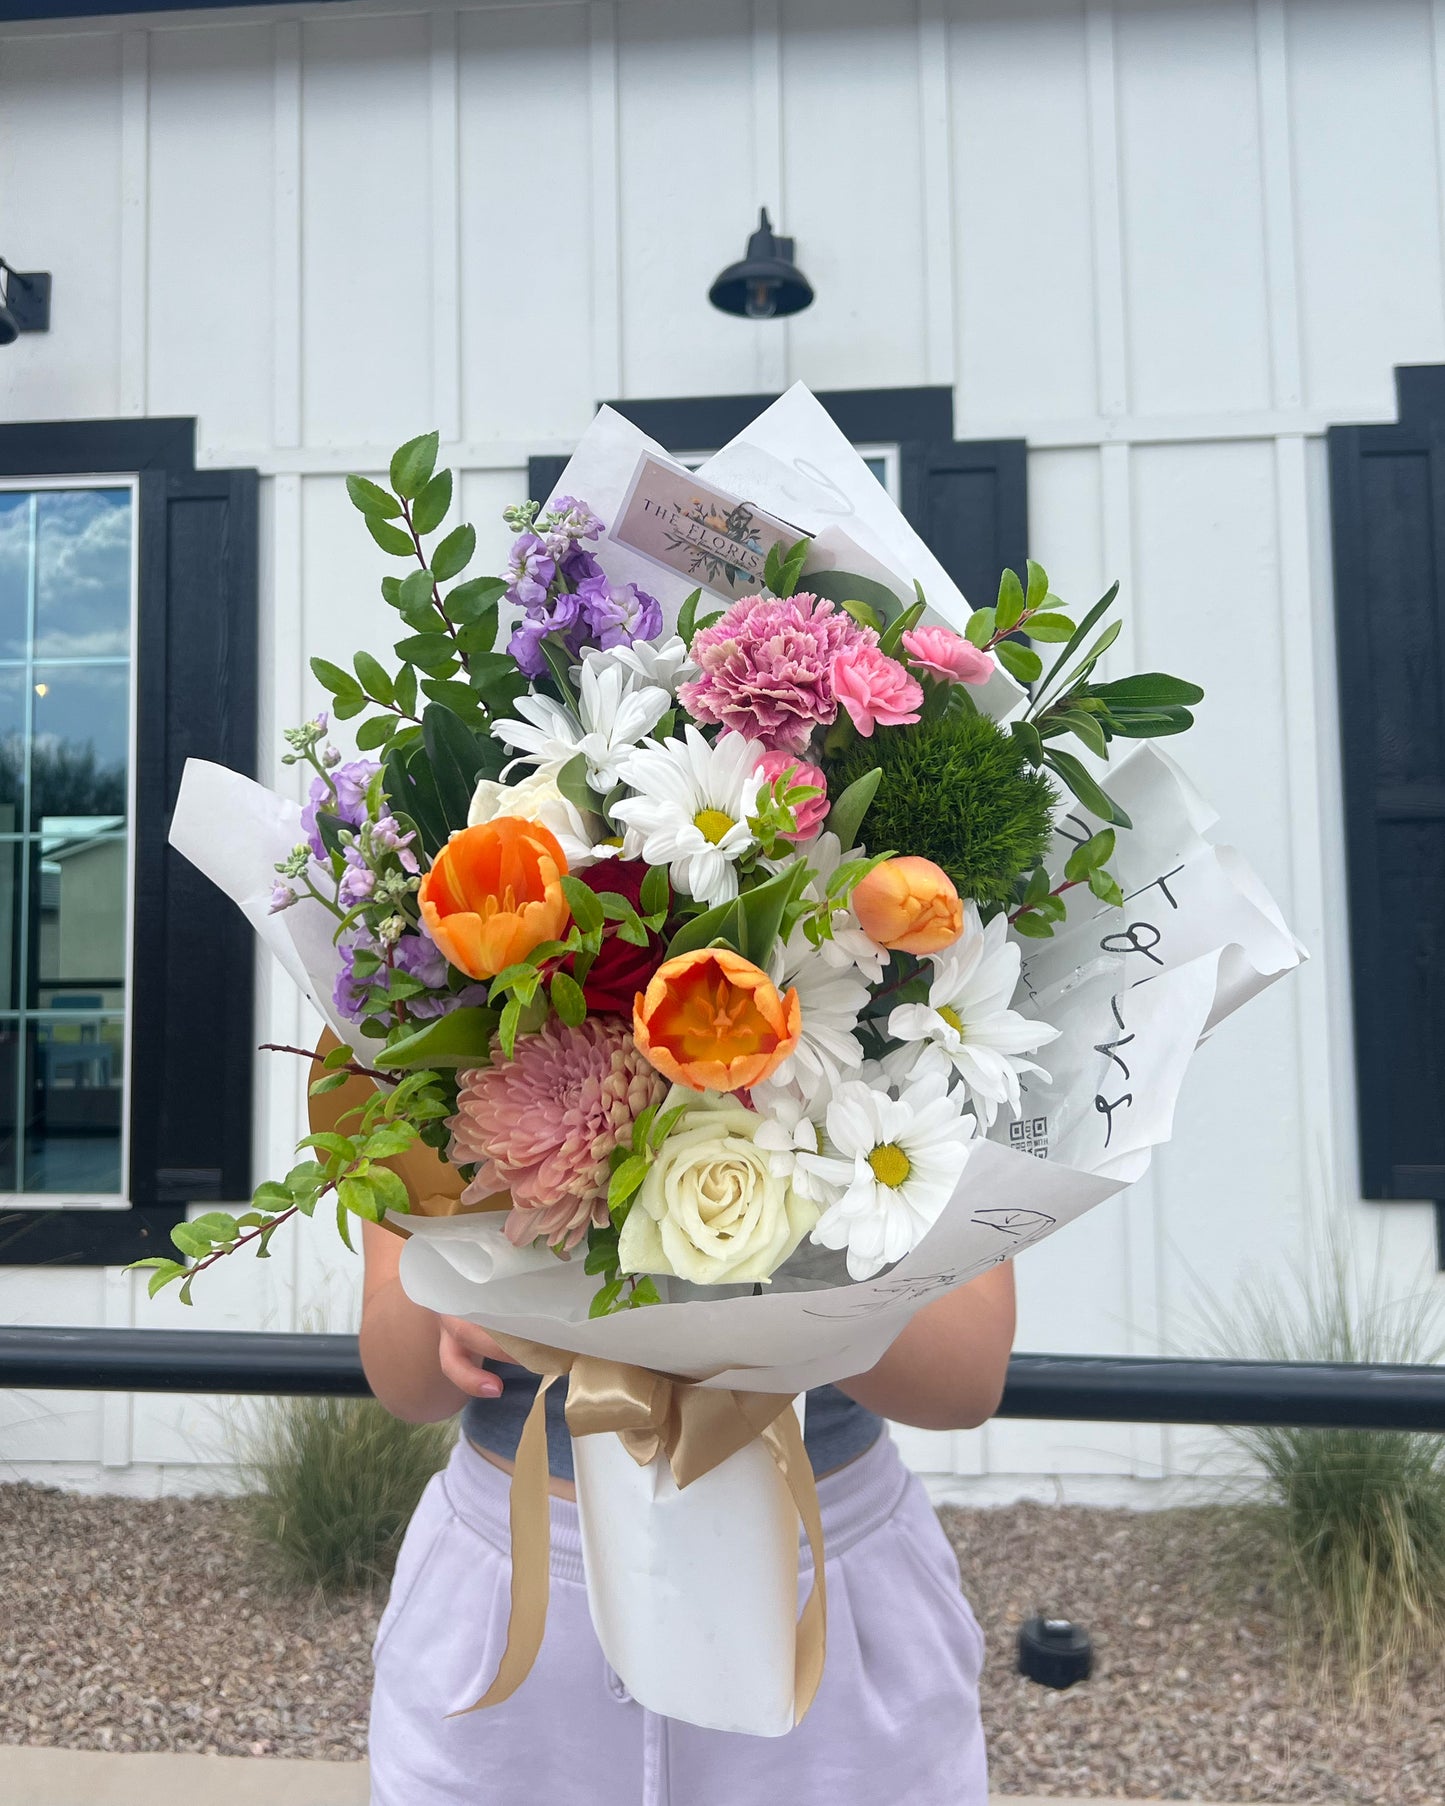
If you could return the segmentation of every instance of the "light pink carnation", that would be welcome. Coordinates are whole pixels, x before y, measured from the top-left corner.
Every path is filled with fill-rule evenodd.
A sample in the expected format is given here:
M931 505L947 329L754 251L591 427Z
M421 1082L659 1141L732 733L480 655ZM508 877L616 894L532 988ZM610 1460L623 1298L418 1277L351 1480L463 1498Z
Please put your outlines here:
M509 1239L520 1247L542 1237L549 1245L571 1248L583 1239L590 1223L605 1224L609 1156L620 1141L628 1140L634 1118L665 1095L667 1084L636 1049L630 1030L620 1018L591 1017L575 1028L550 1020L538 1033L518 1039L511 1061L494 1047L489 1065L461 1075L457 1114L447 1122L451 1132L450 1157L455 1164L479 1163L477 1174L462 1196L467 1203L507 1189L514 1200L504 1228Z
M870 738L876 725L888 727L915 724L924 699L921 686L899 663L872 646L866 646L835 660L831 677L839 702L847 709L859 734Z
M787 751L771 751L764 755L757 768L760 776L770 783L788 772L788 787L815 787L819 794L796 803L793 810L798 829L784 838L798 842L810 840L822 826L829 812L829 804L826 775L819 767Z
M679 687L679 701L699 722L721 725L778 750L803 753L816 726L832 723L838 710L831 673L838 655L877 643L875 634L860 627L830 601L801 593L790 598L746 597L733 604L716 624L695 635L690 654L702 670L699 679Z
M979 684L987 682L995 670L994 662L988 653L949 629L939 626L924 626L902 633L901 643L913 664L931 675L952 683Z

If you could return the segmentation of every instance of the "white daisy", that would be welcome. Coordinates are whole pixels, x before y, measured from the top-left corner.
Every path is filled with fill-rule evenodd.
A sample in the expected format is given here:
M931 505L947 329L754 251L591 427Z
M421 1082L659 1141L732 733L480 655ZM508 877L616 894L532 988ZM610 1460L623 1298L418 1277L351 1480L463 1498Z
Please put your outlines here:
M755 810L758 786L757 767L763 748L738 733L726 733L712 746L695 726L687 724L684 739L672 739L635 750L619 763L619 777L637 793L614 804L611 814L625 826L623 856L670 866L673 886L710 907L733 899L739 891L735 861L755 844L745 818Z
M976 1123L960 1110L961 1096L948 1094L943 1076L935 1073L909 1081L896 1099L863 1083L849 1080L838 1087L828 1108L825 1133L837 1157L819 1157L808 1165L834 1196L812 1233L812 1242L834 1249L846 1249L849 1277L863 1281L909 1254L933 1225L954 1191L967 1158Z
M687 647L679 636L675 634L658 642L640 641L607 649L592 649L583 654L583 663L603 670L614 667L625 669L647 684L658 686L675 695L678 684L696 676L698 669L690 658ZM574 667L574 678L580 678L580 667Z
M772 1075L778 1084L796 1084L806 1097L856 1071L863 1062L863 1051L854 1031L871 993L852 966L840 967L825 959L821 948L815 949L801 930L795 930L786 943L776 940L768 960L768 972L781 993L796 987L801 1013L801 1033L797 1047Z
M855 969L866 983L875 984L881 981L889 955L865 934L850 906L832 911L833 937L821 943L820 952L825 962L838 970ZM797 852L814 870L816 877L811 881L806 894L816 901L822 900L827 882L843 861L867 856L860 847L843 854L837 834L825 830L812 841L797 848Z
M928 1062L945 1062L962 1080L986 1130L1003 1104L1016 1116L1020 1107L1019 1073L1026 1072L1048 1077L1041 1067L1021 1057L1056 1039L1059 1031L1046 1023L1028 1019L1009 1007L1017 986L1021 961L1020 946L1008 939L1008 921L1002 911L983 927L976 906L971 901L965 905L965 926L959 941L929 959L933 969L927 1003L901 1004L888 1015L887 1032L901 1042L925 1045Z
M821 1206L832 1202L837 1190L826 1185L816 1170L824 1150L822 1127L831 1093L825 1086L812 1098L804 1098L795 1087L779 1085L774 1078L752 1088L750 1095L761 1119L754 1135L754 1143L768 1153L770 1168L775 1177L789 1181L794 1192L803 1199Z
M509 718L493 723L492 734L519 751L521 760L538 766L561 765L581 752L588 760L588 783L603 796L616 784L621 763L655 726L673 702L667 690L643 682L636 674L617 665L602 669L585 662L581 669L576 715L546 696L535 694L520 697L514 705L522 719Z

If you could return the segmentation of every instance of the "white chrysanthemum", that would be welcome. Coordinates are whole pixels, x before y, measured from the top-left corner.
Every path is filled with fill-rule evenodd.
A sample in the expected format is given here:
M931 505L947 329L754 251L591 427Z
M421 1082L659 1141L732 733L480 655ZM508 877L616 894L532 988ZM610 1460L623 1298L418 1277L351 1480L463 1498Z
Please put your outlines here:
M756 1145L767 1152L773 1176L788 1181L797 1196L820 1205L831 1203L836 1195L836 1189L825 1184L817 1170L824 1149L822 1127L831 1093L825 1086L812 1098L804 1098L795 1086L784 1086L772 1079L752 1088L750 1095L760 1118L754 1137Z
M846 1250L850 1277L865 1280L909 1254L934 1224L959 1181L976 1124L961 1111L961 1094L949 1094L943 1074L929 1074L908 1082L896 1098L855 1080L840 1084L828 1108L825 1134L837 1157L821 1157L809 1163L816 1176L835 1192L810 1238L824 1247Z
M821 948L815 949L801 930L795 930L786 943L776 940L768 960L768 973L782 994L790 987L797 989L801 1015L801 1033L797 1048L771 1075L779 1085L795 1084L808 1098L858 1070L864 1053L855 1033L861 1013L869 1002L870 991L852 966L840 967L826 960Z
M865 934L850 906L832 911L833 938L822 943L820 952L825 962L839 970L855 969L866 984L872 985L881 981L889 955ZM837 834L826 830L807 843L797 848L798 855L817 873L806 894L816 902L822 899L828 881L843 861L867 856L857 847L844 855Z
M736 860L755 844L745 818L755 810L758 787L757 766L764 749L738 733L726 733L712 746L695 726L687 724L683 739L672 739L635 750L619 764L620 779L636 793L615 803L611 812L625 827L623 857L641 858L653 865L669 864L674 887L711 906L733 899L738 891Z
M562 766L546 763L515 784L506 784L483 778L476 785L468 815L468 826L476 826L505 815L539 823L553 833L566 857L569 870L576 871L617 849L608 847L594 853L594 841L606 832L600 816L579 809L558 787L557 778Z
M680 637L675 634L659 642L640 641L607 649L592 649L583 654L583 663L601 670L617 667L627 670L644 683L666 689L670 695L675 694L678 684L697 675L698 669L691 659L686 646ZM574 677L581 678L579 667L574 669Z
M1046 1023L1028 1019L1009 1007L1017 987L1021 961L1020 947L1007 938L1008 920L1001 911L984 928L974 903L966 904L964 931L957 943L929 959L933 969L927 1003L901 1004L889 1014L887 1032L898 1041L925 1046L929 1063L944 1061L962 1080L986 1130L1004 1104L1016 1116L1020 1107L1019 1074L1026 1072L1048 1077L1041 1067L1022 1057L1055 1039L1060 1031Z
M581 673L576 716L545 695L531 694L518 699L515 706L522 719L509 718L493 723L492 734L519 751L521 759L537 766L564 764L580 752L588 761L588 783L603 796L616 784L621 763L655 726L673 702L667 690L643 682L635 673L618 666L602 669L584 662Z

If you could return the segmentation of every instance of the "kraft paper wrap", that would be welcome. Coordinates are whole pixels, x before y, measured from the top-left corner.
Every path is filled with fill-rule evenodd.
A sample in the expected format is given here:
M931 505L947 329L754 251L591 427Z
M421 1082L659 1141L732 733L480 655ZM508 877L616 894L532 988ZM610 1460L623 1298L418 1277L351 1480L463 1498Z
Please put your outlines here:
M614 1432L640 1467L665 1457L679 1489L712 1470L757 1437L769 1451L789 1492L808 1538L813 1564L812 1585L797 1626L794 1678L794 1722L800 1722L811 1704L822 1675L826 1643L826 1592L822 1522L813 1474L789 1395L710 1389L648 1369L579 1354L515 1337L493 1334L512 1360L538 1374L541 1382L517 1447L509 1502L512 1572L508 1637L492 1684L476 1702L455 1717L503 1702L521 1685L533 1666L543 1638L550 1591L550 1520L545 1400L553 1381L568 1376L566 1421L573 1436Z
M396 1173L406 1185L414 1215L430 1217L444 1217L509 1209L511 1200L505 1191L470 1204L461 1201L465 1183L459 1172L424 1142L418 1141L404 1153L379 1162ZM340 1126L342 1116L367 1104L374 1091L374 1082L358 1074L350 1074L345 1084L325 1093L309 1096L309 1117L311 1132L345 1132ZM329 1053L342 1044L329 1028L322 1031L309 1077L312 1082L325 1075L322 1063ZM382 1225L405 1238L407 1231L388 1217Z
M550 1520L545 1398L555 1379L568 1377L567 1424L573 1436L614 1432L640 1467L665 1457L679 1489L709 1472L757 1437L766 1446L791 1496L808 1539L813 1561L813 1581L797 1627L794 1688L795 1722L801 1721L815 1695L823 1670L826 1640L826 1589L822 1524L815 1483L792 1398L787 1394L711 1389L646 1368L579 1354L515 1337L493 1336L515 1361L541 1377L518 1445L509 1500L512 1571L508 1638L492 1685L466 1712L501 1703L521 1685L535 1662L543 1636L550 1594ZM382 1161L405 1182L415 1215L437 1217L507 1209L511 1199L503 1192L474 1204L462 1204L463 1178L434 1150L419 1141L404 1154ZM374 1082L355 1073L343 1085L308 1100L311 1131L338 1131L343 1116L370 1100ZM322 1061L340 1042L328 1028L319 1041L310 1079L323 1077ZM404 1237L407 1230L389 1221L385 1225Z

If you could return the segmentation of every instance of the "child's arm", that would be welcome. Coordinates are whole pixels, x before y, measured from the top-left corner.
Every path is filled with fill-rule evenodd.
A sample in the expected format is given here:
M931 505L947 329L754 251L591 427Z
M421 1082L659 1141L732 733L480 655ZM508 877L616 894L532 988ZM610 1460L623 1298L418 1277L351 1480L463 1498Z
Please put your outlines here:
M391 1414L410 1422L437 1421L458 1413L469 1397L493 1398L502 1392L502 1379L484 1367L483 1361L508 1358L486 1332L459 1318L440 1316L414 1303L402 1290L398 1270L403 1238L368 1221L362 1225L365 1272L360 1338L361 1361L373 1393Z
M864 1406L898 1422L926 1429L976 1428L992 1416L1001 1398L1015 1329L1015 1295L1012 1263L1003 1263L920 1310L872 1370L839 1383L842 1390Z

